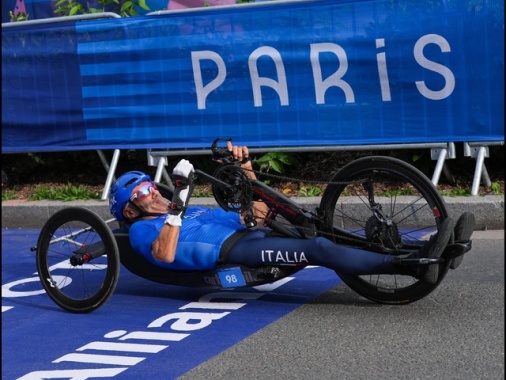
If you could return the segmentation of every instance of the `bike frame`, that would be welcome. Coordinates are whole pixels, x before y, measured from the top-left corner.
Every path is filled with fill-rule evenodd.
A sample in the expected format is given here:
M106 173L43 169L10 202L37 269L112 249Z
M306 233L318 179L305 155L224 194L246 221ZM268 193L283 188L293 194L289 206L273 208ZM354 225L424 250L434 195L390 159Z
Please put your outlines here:
M416 234L412 236L405 220L410 219L417 225L415 230L424 234L433 233L448 215L443 199L428 178L410 165L397 159L379 156L365 157L351 162L338 171L328 183L318 207L313 210L307 210L295 201L260 181L249 179L244 173L240 161L234 160L228 150L217 147L217 138L212 147L213 159L220 164L212 176L196 168L194 176L212 184L213 194L219 206L228 211L242 213L247 226L252 227L261 219L262 225L272 230L271 236L278 236L294 239L310 239L320 235L338 244L395 256L399 263L414 265L440 265L437 283L424 283L408 274L388 275L385 282L380 275L360 276L338 273L342 280L357 293L376 302L390 304L406 304L423 298L437 287L448 271L451 260L471 250L471 241L450 242L440 257L404 259L405 254L419 250L426 242ZM128 228L120 223L120 229L109 226L115 219L104 221L96 214L81 207L69 207L51 216L42 229L37 244L32 250L37 252L37 269L45 290L55 303L70 312L89 312L101 306L112 294L118 280L120 263L135 275L160 283L196 287L219 288L261 285L275 281L300 271L305 266L278 266L271 264L254 267L228 263L223 251L216 269L200 271L178 271L156 266L134 251L130 244ZM413 192L414 200L396 208L397 194L382 195L373 187L385 179L395 183L403 195L406 188ZM353 208L346 213L338 202L339 196L355 193L362 213L356 214ZM84 297L73 297L85 276L92 278L97 290L91 291L83 285ZM267 208L267 214L259 219L251 210L255 202L263 202ZM163 198L172 199L173 194L167 185L156 183ZM52 268L64 269L64 275L53 275ZM72 273L79 277L79 281L72 282ZM92 237L87 241L86 234L95 234L98 238ZM233 278L240 281L228 281Z

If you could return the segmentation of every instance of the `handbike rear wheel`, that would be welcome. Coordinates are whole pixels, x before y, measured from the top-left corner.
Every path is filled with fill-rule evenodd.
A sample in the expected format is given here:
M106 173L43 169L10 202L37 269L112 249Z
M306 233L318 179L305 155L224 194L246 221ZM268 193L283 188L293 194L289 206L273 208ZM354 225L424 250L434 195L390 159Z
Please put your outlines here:
M36 256L37 267L40 280L49 297L59 306L65 310L76 313L85 313L93 311L103 305L113 293L118 281L120 263L118 246L110 228L97 214L87 209L76 207L71 207L59 211L50 217L43 227L38 238Z
M435 187L423 173L408 163L391 157L373 156L358 159L344 166L332 179L325 191L320 206L325 219L323 228L334 242L391 255L397 255L418 249L426 243L431 234L436 233L444 219L448 217L445 202ZM407 304L421 299L433 291L443 279L449 268L449 261L440 264L438 281L433 285L408 275L353 275L338 273L339 277L355 292L372 301L385 304ZM380 221L374 213L371 203L377 208L384 221ZM344 233L339 227L352 234Z

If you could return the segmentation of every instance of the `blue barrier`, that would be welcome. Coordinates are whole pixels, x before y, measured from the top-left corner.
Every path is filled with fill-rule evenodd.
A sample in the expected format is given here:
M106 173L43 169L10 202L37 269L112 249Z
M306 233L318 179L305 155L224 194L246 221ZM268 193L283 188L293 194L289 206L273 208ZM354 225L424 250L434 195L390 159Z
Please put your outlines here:
M251 147L306 147L399 144L457 142L504 141L504 4L502 0L445 2L368 0L364 1L327 1L267 2L241 6L206 8L188 11L164 12L122 19L78 20L40 25L20 22L2 26L2 153L106 149L157 149L206 148L216 136L231 137Z

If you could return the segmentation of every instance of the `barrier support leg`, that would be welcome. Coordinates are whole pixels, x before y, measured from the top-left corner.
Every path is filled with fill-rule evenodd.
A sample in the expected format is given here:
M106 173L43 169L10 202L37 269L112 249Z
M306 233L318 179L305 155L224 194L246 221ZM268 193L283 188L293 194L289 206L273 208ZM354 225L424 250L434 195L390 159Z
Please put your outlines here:
M108 170L108 174L107 176L106 183L105 183L102 195L101 200L107 200L109 195L110 188L112 184L112 183L115 179L115 170L116 170L120 155L120 150L115 148L114 152L110 167ZM102 152L98 150L100 158L105 162L104 166L108 167L107 161L105 159Z
M155 156L151 155L151 151L149 148L147 151L147 162L149 166L156 166L157 168L155 175L154 182L161 182L162 176L171 191L174 187L170 177L165 167L167 164L167 157L159 155Z
M476 164L471 193L473 196L478 195L479 187L482 182L486 186L491 186L491 181L490 179L484 163L485 158L489 156L489 150L488 146L475 146L471 147L468 143L464 143L464 155L472 157L476 159Z
M109 163L108 163L106 158L102 150L96 150L97 153L107 173L110 170Z
M169 175L168 174L165 168L167 161L166 157L160 157L158 162L154 180L156 182L161 182L162 175L165 181L168 185L170 190L173 191L174 187Z
M451 184L452 183L456 182L450 170L445 161L446 159L455 158L455 152L454 143L449 143L447 148L431 148L431 157L433 160L437 159L436 167L433 174L432 180L431 181L436 187L439 181L441 172L443 172Z

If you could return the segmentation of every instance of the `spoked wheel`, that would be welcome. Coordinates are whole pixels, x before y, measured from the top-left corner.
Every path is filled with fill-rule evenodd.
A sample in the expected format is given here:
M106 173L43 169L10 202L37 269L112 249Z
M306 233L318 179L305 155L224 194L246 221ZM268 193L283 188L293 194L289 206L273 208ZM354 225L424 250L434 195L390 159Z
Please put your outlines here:
M87 209L76 207L71 207L59 211L49 218L43 227L38 239L36 257L38 273L43 286L49 296L57 305L70 312L81 313L91 312L104 304L112 294L118 281L120 263L117 243L109 227L97 214Z
M419 249L427 242L431 235L437 232L443 220L448 217L444 201L435 187L424 174L412 166L400 160L389 157L372 156L358 159L343 167L332 179L325 191L320 206L325 219L323 228L336 243L357 247L391 255L397 255L412 252ZM425 297L437 287L448 271L449 261L440 264L439 278L436 284L430 284L407 275L371 275L361 276L338 273L342 280L353 290L362 296L378 303L393 304L407 304Z

